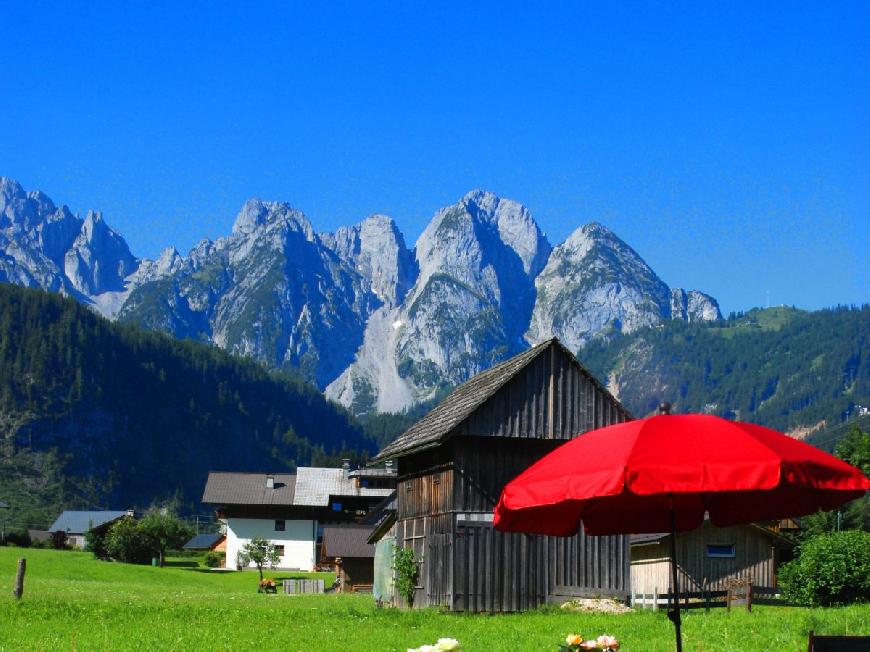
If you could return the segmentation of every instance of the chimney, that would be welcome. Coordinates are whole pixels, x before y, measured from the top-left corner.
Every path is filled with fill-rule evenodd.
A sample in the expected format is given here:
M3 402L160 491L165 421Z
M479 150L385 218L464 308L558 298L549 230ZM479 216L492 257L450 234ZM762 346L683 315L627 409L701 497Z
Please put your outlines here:
M270 474L266 476L266 488L269 489L274 489L274 475Z
M135 511L132 509L127 509L126 512L126 516L132 518L136 517L135 516Z
M671 411L671 404L665 401L660 403L658 410L658 415L670 415Z
M392 473L394 472L393 465L393 460L387 460L385 463L385 468L388 473Z
M349 477L350 467L350 459L345 457L342 461L342 476L345 480Z

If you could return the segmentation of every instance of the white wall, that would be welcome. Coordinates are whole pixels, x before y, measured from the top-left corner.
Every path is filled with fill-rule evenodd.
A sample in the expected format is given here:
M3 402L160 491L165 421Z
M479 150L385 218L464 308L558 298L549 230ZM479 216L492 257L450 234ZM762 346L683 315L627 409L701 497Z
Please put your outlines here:
M260 519L229 517L225 520L227 525L226 554L226 568L236 569L238 555L242 547L254 537L259 536L275 545L284 545L284 553L278 564L278 568L287 569L314 570L316 547L316 522L312 520L285 520L285 531L275 531L275 519Z

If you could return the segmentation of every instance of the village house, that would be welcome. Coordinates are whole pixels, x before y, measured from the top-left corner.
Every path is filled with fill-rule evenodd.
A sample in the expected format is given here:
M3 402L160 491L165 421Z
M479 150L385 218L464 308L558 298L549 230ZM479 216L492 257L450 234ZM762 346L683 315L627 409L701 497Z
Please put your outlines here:
M630 589L629 546L628 536L588 537L582 532L567 538L498 532L492 527L492 511L506 482L561 444L588 431L631 419L627 411L555 337L469 379L374 458L399 462L394 512L387 505L375 526L376 560L375 594L382 599L390 597L389 565L379 562L390 558L392 545L413 549L420 569L414 606L437 606L458 611L515 611L586 595L610 595L626 598Z
M224 522L226 533L226 568L239 568L239 552L253 537L261 537L275 545L279 555L278 568L308 571L314 570L320 557L319 546L325 525L356 522L376 504L392 493L395 485L395 472L390 468L352 470L346 461L342 468L299 467L296 473L238 473L210 472L201 502L214 506L218 517Z
M735 580L746 580L756 587L776 588L777 584L776 570L783 554L789 554L794 544L770 527L759 524L748 524L718 529L706 520L702 527L691 531L677 534L676 542L680 591L727 590L729 583ZM633 594L667 593L672 585L670 559L670 533L665 533L631 535L631 589Z
M84 549L86 545L86 536L89 531L105 532L109 526L125 516L133 517L135 513L131 510L116 510L80 511L66 510L61 513L49 529L49 533L62 532L66 535L66 544L73 548Z

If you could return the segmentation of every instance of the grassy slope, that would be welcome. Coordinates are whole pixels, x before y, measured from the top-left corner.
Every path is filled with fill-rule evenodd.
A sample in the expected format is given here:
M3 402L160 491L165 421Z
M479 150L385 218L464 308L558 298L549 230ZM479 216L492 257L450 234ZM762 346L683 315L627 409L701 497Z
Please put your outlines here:
M0 651L73 649L212 650L248 649L294 651L337 649L366 651L403 650L449 636L459 638L467 652L554 650L559 640L572 631L591 636L606 631L619 637L625 651L672 651L673 631L663 612L643 612L621 616L582 616L544 610L522 614L485 616L443 614L431 610L412 612L375 608L370 595L268 596L255 594L256 573L208 573L176 568L161 569L96 562L85 553L0 548ZM707 614L697 611L687 616L684 624L686 651L775 650L804 650L807 630L814 629L820 633L865 633L870 611L870 606L815 610L758 606L751 615L739 609L729 615L722 608ZM15 603L10 596L16 558L22 554L29 558L25 599Z

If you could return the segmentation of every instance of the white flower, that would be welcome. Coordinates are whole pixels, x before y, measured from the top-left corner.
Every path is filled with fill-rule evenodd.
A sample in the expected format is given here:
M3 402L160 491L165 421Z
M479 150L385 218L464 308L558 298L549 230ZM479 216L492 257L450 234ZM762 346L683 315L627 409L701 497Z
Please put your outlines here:
M461 645L458 640L450 638L439 638L436 644L436 649L442 652L452 652L456 651L461 650Z

